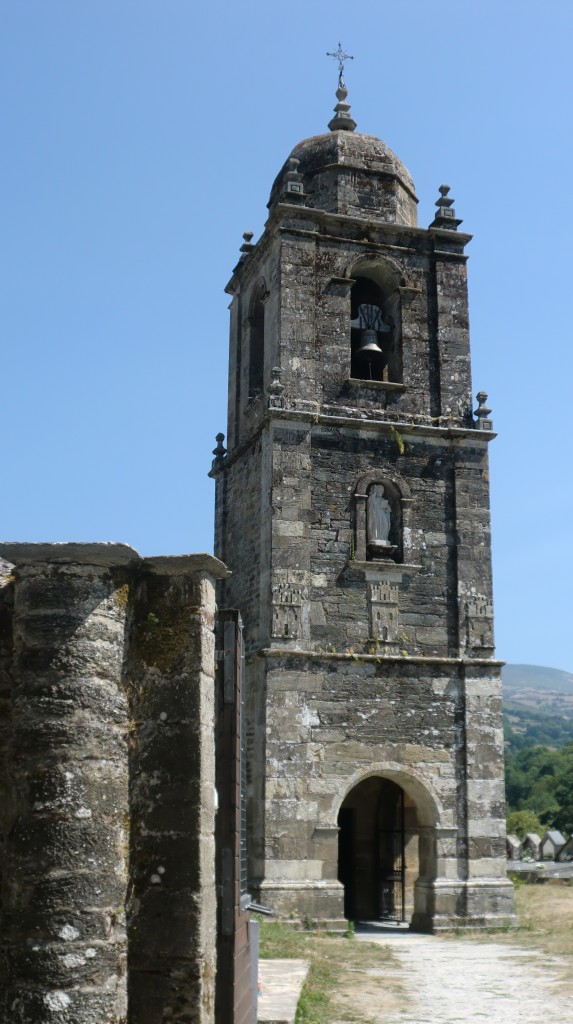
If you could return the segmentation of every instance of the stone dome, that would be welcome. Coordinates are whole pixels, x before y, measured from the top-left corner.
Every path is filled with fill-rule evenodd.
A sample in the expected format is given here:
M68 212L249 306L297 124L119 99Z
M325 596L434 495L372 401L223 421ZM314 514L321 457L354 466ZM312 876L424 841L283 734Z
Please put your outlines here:
M304 205L332 213L364 217L376 221L417 226L417 199L413 181L405 166L388 146L377 137L345 128L331 131L303 140L296 145L274 182L269 203L270 208L283 199L286 180L295 176L304 185Z

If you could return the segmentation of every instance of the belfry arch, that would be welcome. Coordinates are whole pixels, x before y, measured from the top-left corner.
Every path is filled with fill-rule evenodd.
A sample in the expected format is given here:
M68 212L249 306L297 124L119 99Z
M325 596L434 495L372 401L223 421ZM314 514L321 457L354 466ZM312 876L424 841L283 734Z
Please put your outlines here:
M409 923L424 916L423 900L416 898L418 879L425 885L435 878L437 869L436 852L436 835L439 813L435 800L419 780L402 771L390 768L369 772L353 782L341 802L337 817L338 833L338 879L344 888L344 915L348 920L396 923Z
M351 377L357 379L375 380L401 384L403 377L401 342L401 306L399 289L401 281L400 274L393 262L376 255L363 257L353 265L350 276L353 282L350 292L351 360Z

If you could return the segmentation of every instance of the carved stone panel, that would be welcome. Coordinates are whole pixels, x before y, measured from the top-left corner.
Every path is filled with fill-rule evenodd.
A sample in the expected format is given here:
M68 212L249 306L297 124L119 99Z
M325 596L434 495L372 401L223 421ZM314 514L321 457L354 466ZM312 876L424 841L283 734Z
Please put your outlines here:
M485 597L478 596L468 599L465 604L466 624L466 647L476 649L489 649L494 647L493 632L493 608L492 603L487 601Z
M397 643L399 638L398 615L399 610L398 601L398 586L388 581L370 582L369 591L370 633L372 638L387 643Z
M301 588L295 587L288 583L282 583L273 586L272 599L272 634L273 638L294 639L301 639L302 594Z

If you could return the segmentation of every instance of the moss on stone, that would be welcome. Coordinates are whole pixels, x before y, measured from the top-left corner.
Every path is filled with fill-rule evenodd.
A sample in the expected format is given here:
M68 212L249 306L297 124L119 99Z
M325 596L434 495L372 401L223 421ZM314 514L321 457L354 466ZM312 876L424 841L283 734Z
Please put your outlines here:
M116 603L120 608L126 608L128 603L129 595L129 587L127 583L124 583L116 588L114 595Z
M144 662L164 671L171 669L181 660L189 646L190 620L199 613L201 609L196 606L172 609L165 605L161 608L161 618L152 613L149 614L141 629L138 639L138 645L140 656Z

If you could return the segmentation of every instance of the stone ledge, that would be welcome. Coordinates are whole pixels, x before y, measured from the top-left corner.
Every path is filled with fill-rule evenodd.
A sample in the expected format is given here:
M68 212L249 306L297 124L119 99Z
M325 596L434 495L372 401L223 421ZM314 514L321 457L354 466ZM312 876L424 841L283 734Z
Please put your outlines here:
M308 973L309 965L307 961L295 959L286 959L266 960L260 959L259 964L259 975L261 990L258 1002L257 1018L258 1024L293 1024L301 991Z
M276 658L307 658L317 660L333 660L377 663L394 661L403 664L438 664L464 666L504 667L506 661L495 659L467 658L414 655L397 655L380 653L376 654L317 651L307 649L287 648L263 648L258 651L250 653L269 659Z
M139 559L139 553L127 544L110 542L37 542L0 542L0 555L12 564L18 566L46 563L80 563L104 566L122 566Z
M399 248L418 249L418 240L435 236L439 238L445 237L449 242L451 234L461 250L473 238L471 234L464 232L454 232L443 229L432 229L411 225L407 225L397 222L377 222L369 222L369 227L377 234L386 236L384 240L379 242L359 238L354 240L354 244L361 243L366 246L384 245L387 237L393 235L402 238L407 235L411 236L415 244L407 247L402 244ZM339 225L346 226L351 225L364 226L364 216L360 215L321 210L315 207L295 207L289 204L279 202L272 211L268 221L269 227L273 221L278 222L282 231L287 231L291 228L283 224L282 219L285 215L288 220L314 220L323 224L327 222L335 226ZM317 234L316 230L312 233Z
M384 574L395 575L408 574L412 575L418 573L422 568L421 564L401 563L397 563L390 558L387 560L368 560L364 561L356 559L349 559L346 563L347 568L351 569L353 568L359 571L370 572L374 571L374 575L378 577Z
M363 417L358 408L355 415L329 414L323 412L297 409L279 409L273 408L265 412L254 426L252 432L222 459L215 460L207 476L215 478L255 444L262 431L273 421L289 421L295 429L298 423L310 428L318 426L329 427L339 427L376 432L385 431L390 433L394 430L411 440L428 438L447 441L454 439L474 443L488 443L498 437L495 431L482 430L476 425L469 427L439 426L403 420L386 420Z
M216 579L225 579L232 575L223 562L214 556L207 553L198 553L194 554L164 555L140 559L141 568L159 575L180 575L204 571Z
M371 387L377 390L392 392L404 392L407 390L406 385L400 382L388 381L372 380L360 378L351 378L347 379L346 383L349 387L361 389L367 387Z
M126 544L110 542L37 542L0 542L0 558L5 559L9 564L17 567L36 566L43 564L70 564L112 567L128 566L132 568L141 568L159 575L178 575L205 572L217 579L224 579L232 574L219 559L207 553L153 556L148 558L142 558L136 550Z

